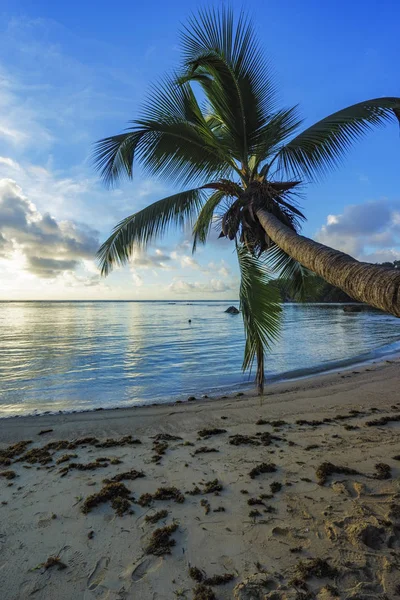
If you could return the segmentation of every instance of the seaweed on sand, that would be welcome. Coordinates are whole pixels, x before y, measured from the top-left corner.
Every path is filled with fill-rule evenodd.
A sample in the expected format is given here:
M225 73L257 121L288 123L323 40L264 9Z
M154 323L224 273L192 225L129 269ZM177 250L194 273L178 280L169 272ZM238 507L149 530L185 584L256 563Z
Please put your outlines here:
M276 472L277 470L276 466L272 463L261 463L257 465L249 472L249 475L252 480L253 479L257 476L264 473L269 473Z
M0 472L0 477L3 477L8 480L14 479L16 476L16 475L15 471L11 470L8 470Z
M241 434L237 434L232 436L230 436L229 443L229 444L237 446L242 445L250 445L259 446L260 442L253 436L245 435Z
M32 443L31 439L26 441L21 441L16 443L9 446L3 450L0 450L0 465L7 466L11 464L11 460L25 451L28 445Z
M206 515L210 513L211 508L210 504L206 499L202 499L200 503L203 508L204 508L205 512Z
M154 524L161 520L162 519L166 518L169 514L167 510L164 509L157 512L152 515L146 515L145 519L146 523L149 523Z
M57 459L56 464L61 464L70 460L73 458L77 458L79 456L76 454L64 454L64 455Z
M17 459L17 462L27 462L30 464L40 463L40 464L44 465L52 461L52 457L48 450L44 447L45 448L35 448L28 451Z
M154 436L152 436L152 438L155 442L168 441L175 441L182 440L182 438L178 436L171 435L166 433L161 433Z
M109 479L104 479L103 482L105 483L116 482L120 482L124 480L136 480L137 478L141 478L145 477L145 475L143 471L138 471L134 469L129 470L129 471L121 473L118 474Z
M153 533L150 539L149 543L145 549L145 554L151 554L156 556L160 556L171 553L171 549L176 543L175 539L171 539L171 535L177 530L178 526L176 523L171 524L171 525L156 529Z
M329 462L322 462L316 470L316 474L318 481L317 481L319 485L324 485L330 475L335 474L357 475L361 474L356 470L351 468L338 466L333 464Z
M400 421L400 414L395 414L397 415L388 416L379 418L374 420L366 421L365 425L370 427L373 426L383 426L391 422L396 422Z
M189 575L194 581L199 582L199 583L203 581L204 577L204 575L202 571L198 568L194 566L193 567L189 567Z
M296 567L296 571L301 578L306 579L314 577L319 578L334 578L338 574L338 570L330 565L326 560L319 558L311 558L304 561L300 561Z
M173 500L177 503L183 503L185 499L181 491L175 487L159 487L154 494L146 493L141 495L137 502L140 505L144 507L149 506L153 500L163 501L168 500Z
M219 575L214 575L211 577L207 578L204 580L204 584L210 586L215 586L224 585L228 583L234 579L235 575L231 573L225 573L227 574Z
M201 438L206 439L212 436L219 435L225 433L226 433L226 429L216 428L205 428L199 431L198 432L198 436Z
M391 468L388 464L382 463L378 463L374 466L376 470L375 479L385 480L386 479L390 479L392 476L391 472Z
M199 454L210 453L214 453L219 452L219 450L211 447L203 446L195 450L192 456L194 456Z
M141 444L140 440L131 436L133 435L126 435L119 439L108 438L103 442L99 442L97 439L97 443L94 443L95 447L100 448L107 448Z
M200 488L196 485L192 490L186 491L186 494L191 495L198 495L202 494L202 492Z
M84 514L88 514L94 508L100 504L105 503L110 501L117 514L121 516L129 509L130 505L129 499L131 499L131 493L123 483L111 482L113 483L106 484L98 493L88 496L84 502L81 509Z
M270 489L272 494L274 494L282 490L282 484L279 482L275 481L270 484Z
M56 566L59 570L61 570L67 568L66 564L62 562L59 556L50 556L41 566L47 570L48 569Z
M152 496L154 500L173 500L177 503L183 503L185 499L181 491L175 487L159 487L156 491Z
M69 471L76 470L82 471L93 470L101 468L104 468L108 466L108 462L104 462L109 459L100 458L93 462L87 463L70 463L66 466L60 469L59 472L61 475L63 477L69 473Z
M196 587L193 591L193 600L216 600L216 596L211 588L201 583L196 586Z
M215 479L208 482L204 483L204 492L202 493L212 493L217 494L221 491L222 491L223 487L221 483L219 483L218 479Z

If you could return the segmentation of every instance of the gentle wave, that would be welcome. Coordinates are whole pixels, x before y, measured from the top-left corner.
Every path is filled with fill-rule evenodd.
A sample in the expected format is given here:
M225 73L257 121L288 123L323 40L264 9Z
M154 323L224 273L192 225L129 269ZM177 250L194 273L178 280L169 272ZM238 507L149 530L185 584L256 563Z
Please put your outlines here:
M223 311L233 302L223 301L159 302L4 302L0 304L0 417L46 412L85 410L186 399L188 395L215 394L251 384L252 379L241 371L244 343L242 317L227 314ZM308 305L286 304L284 308L281 338L266 358L266 372L269 381L288 379L347 366L364 361L383 358L400 351L400 320L376 311L344 313L342 305Z

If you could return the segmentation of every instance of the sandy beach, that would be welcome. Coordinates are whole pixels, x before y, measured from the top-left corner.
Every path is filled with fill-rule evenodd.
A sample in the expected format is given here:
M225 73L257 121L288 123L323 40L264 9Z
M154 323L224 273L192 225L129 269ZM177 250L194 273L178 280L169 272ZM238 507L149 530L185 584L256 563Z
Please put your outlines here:
M74 600L161 599L270 599L397 598L400 593L400 363L399 359L269 387L264 398L242 396L109 411L5 419L0 421L1 502L0 553L1 597L5 600L32 598Z

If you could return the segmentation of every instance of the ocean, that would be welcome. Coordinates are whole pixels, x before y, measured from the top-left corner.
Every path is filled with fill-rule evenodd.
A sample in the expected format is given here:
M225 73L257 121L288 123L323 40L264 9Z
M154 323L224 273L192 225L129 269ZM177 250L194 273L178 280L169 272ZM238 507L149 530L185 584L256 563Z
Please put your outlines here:
M242 318L223 312L231 304L238 306L236 301L195 301L117 302L84 301L80 302L0 302L0 417L63 411L76 411L184 400L189 396L215 395L252 388L254 378L241 372L244 343ZM287 379L392 355L400 350L400 320L376 311L348 314L337 304L285 304L283 308L283 326L280 341L275 344L266 360L266 373L269 381Z

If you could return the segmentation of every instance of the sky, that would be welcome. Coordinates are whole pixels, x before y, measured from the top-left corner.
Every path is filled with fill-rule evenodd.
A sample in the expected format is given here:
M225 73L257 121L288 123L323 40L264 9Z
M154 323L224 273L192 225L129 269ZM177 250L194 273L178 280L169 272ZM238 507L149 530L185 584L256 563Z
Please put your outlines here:
M209 244L192 256L189 231L175 231L143 251L135 251L130 264L101 279L95 259L96 251L120 219L175 191L161 180L146 177L136 168L134 179L109 190L102 184L89 159L94 141L121 131L137 114L151 83L180 64L179 30L190 14L207 5L189 0L108 3L87 1L3 0L0 6L0 300L47 299L236 299L238 294L238 268L232 244L213 233ZM331 2L287 0L281 1L230 2L237 12L243 7L253 17L265 54L273 64L282 107L299 104L305 127L339 109L362 100L384 96L400 96L398 69L400 42L398 31L400 8L393 1ZM400 128L394 124L371 132L365 140L356 144L340 168L320 182L308 185L301 203L308 220L303 229L304 234L369 262L400 259Z

